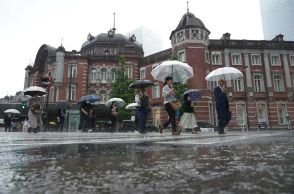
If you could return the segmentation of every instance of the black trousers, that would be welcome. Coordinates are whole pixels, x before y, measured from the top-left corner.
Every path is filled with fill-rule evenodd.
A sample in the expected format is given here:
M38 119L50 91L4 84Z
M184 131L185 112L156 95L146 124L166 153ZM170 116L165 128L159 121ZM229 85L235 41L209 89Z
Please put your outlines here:
M169 104L171 103L166 103L164 106L166 111L167 111L169 118L163 125L163 128L166 128L170 123L172 126L172 131L176 131L176 125L175 112L171 105Z

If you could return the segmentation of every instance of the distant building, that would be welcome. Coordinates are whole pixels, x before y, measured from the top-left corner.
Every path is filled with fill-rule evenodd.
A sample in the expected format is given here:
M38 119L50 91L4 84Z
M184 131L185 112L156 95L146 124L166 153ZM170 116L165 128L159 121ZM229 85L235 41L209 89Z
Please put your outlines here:
M260 5L262 20L263 27L264 37L266 40L270 40L276 36L278 34L282 34L284 35L284 39L287 40L294 41L294 24L293 26L294 20L294 1L292 0L260 0Z
M209 39L210 31L205 27L204 23L191 12L187 12L182 17L177 27L170 32L171 48L144 57L142 45L137 42L135 36L127 37L117 33L113 30L93 36L89 34L87 40L82 46L81 51L66 51L62 46L55 48L45 44L41 46L37 54L33 68L25 68L33 85L40 85L40 77L51 76L55 78L53 86L49 89L50 93L49 98L52 102L68 99L76 103L82 95L93 93L99 94L103 102L110 98L111 83L115 81L115 68L122 68L116 59L121 54L128 60L123 68L130 79L153 79L150 72L158 65L172 56L177 56L178 60L188 63L194 69L194 77L187 82L189 88L200 89L203 97L197 102L196 115L198 121L217 125L217 119L212 91L217 82L208 82L204 79L208 73L217 68L227 66L231 66L240 70L244 76L237 80L226 82L232 117L229 127L242 127L257 128L260 121L264 121L271 127L285 127L288 113L294 120L294 41L285 41L281 34L270 40L237 40L231 39L230 34L226 33L219 39ZM158 81L154 80L154 86L147 89L152 107L149 118L149 123L158 125L168 118L163 106L163 100L161 96L163 83Z
M149 56L147 55L153 54L162 50L162 42L161 37L157 34L149 30L145 27L142 26L128 33L128 34L132 35L133 33L136 37L136 40L143 45L144 56Z

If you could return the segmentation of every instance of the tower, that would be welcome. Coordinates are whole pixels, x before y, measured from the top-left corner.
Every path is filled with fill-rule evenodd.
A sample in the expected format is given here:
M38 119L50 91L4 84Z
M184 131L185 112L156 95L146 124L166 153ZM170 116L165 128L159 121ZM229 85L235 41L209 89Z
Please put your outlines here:
M209 69L209 53L207 48L209 43L209 37L210 31L205 27L204 23L193 14L189 12L188 8L186 13L183 15L176 29L171 32L170 38L172 46L172 51L173 55L177 57L179 61L185 62L189 64L193 69L194 73L194 77L188 80L189 89L190 88L207 89L207 83L205 77Z

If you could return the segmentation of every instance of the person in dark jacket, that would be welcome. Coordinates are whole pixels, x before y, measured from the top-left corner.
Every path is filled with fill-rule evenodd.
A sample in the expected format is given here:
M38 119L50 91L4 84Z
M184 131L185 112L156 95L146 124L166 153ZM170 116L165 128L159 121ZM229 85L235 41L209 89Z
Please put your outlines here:
M62 132L65 118L66 113L65 109L59 108L57 112L57 114L58 120L57 118L58 122L58 126L60 130L60 132Z
M149 108L149 97L145 94L146 90L143 86L141 89L140 87L140 93L136 95L135 101L139 106L137 108L138 115L139 121L140 130L138 131L142 134L146 134L146 129L147 115Z
M225 127L229 122L231 118L229 117L231 117L229 109L229 104L227 96L224 90L225 81L222 79L218 81L218 85L215 87L214 92L216 109L218 117L218 133L221 134L225 134L224 129Z
M184 95L183 110L184 114L183 115L181 118L180 123L179 122L178 126L184 129L192 129L192 134L197 134L197 131L198 127L196 117L195 119L194 109L190 100L190 96L187 94Z
M116 101L113 101L110 108L110 114L111 128L111 132L117 131L118 130L117 127L118 113L118 109L116 105Z
M8 114L4 116L4 122L5 128L5 132L9 132L11 130L12 124L12 119L11 114Z

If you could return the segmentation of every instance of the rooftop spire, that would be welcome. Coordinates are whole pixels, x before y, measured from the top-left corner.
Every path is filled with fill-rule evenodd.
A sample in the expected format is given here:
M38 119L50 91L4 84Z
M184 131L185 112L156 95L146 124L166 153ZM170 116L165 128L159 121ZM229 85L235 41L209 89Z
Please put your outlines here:
M116 29L115 26L115 13L113 13L114 17L113 28L112 29L114 33Z
M187 0L186 4L187 2L187 13L189 13L189 2Z

